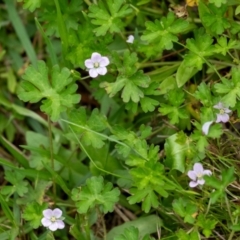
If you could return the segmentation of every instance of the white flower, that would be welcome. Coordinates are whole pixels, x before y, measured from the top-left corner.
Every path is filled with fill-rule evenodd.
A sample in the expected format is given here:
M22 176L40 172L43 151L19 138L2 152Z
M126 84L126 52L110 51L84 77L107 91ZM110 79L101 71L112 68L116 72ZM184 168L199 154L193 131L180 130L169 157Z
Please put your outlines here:
M205 135L207 135L209 131L209 129L211 125L213 122L214 121L209 121L205 123L204 123L202 127L202 130Z
M209 170L204 170L202 164L200 163L195 163L193 167L193 170L188 171L188 177L192 180L194 181L190 181L189 186L193 188L194 187L195 187L199 185L203 185L205 182L205 180L203 178L204 175L210 175L213 173Z
M89 74L92 78L96 78L99 75L105 75L107 73L107 69L106 66L110 63L108 58L106 57L102 57L101 54L95 52L91 54L91 59L89 59L85 60L85 65L87 68L89 72Z
M217 118L216 122L218 123L221 122L225 123L229 121L229 114L231 111L231 110L223 106L223 105L220 101L218 104L214 105L215 110L216 109L219 109L219 113L217 114Z
M48 228L52 231L56 231L58 229L63 229L65 226L64 222L62 220L64 219L60 216L62 216L62 211L59 209L57 208L53 210L49 209L47 209L43 211L43 216L44 216L41 221L41 222L43 226Z
M133 35L129 35L127 41L125 42L130 43L132 44L134 41L134 36Z

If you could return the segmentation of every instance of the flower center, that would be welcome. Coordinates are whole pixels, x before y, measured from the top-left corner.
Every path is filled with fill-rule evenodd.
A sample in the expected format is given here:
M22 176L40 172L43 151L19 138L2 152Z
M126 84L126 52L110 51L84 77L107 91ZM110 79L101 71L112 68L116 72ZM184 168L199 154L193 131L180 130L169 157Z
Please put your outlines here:
M50 221L54 223L55 222L57 221L56 217L54 216L53 215L50 219Z
M197 176L198 179L202 179L203 178L203 174L202 173L198 173Z
M220 109L220 111L219 111L221 115L225 114L225 110L224 109Z
M97 62L94 63L94 68L98 68L100 64Z

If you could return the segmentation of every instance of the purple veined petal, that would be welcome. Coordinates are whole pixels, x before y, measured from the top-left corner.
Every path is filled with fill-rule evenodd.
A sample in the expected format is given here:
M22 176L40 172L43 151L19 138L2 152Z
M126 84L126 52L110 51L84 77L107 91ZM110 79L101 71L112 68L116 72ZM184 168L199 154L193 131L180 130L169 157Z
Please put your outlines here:
M212 172L209 170L204 170L203 173L205 175L209 175L207 176L212 175Z
M227 108L224 108L224 112L227 113L231 113L231 110Z
M48 218L43 218L42 217L41 222L44 227L49 227L52 223Z
M53 211L51 209L47 209L43 211L43 214L45 218L50 219L53 215Z
M101 56L99 53L94 52L93 54L92 52L91 59L93 63L98 62L100 62L102 57Z
M190 171L189 170L187 174L189 178L195 181L197 180L197 177L195 172L191 170Z
M62 211L60 209L56 208L53 210L53 214L56 218L60 218L62 215Z
M129 35L127 41L125 42L129 43L133 43L134 41L134 36L133 35Z
M51 224L48 228L52 231L56 231L58 228L58 224L59 223L55 222Z
M197 182L199 185L204 185L205 181L204 179L198 179Z
M193 188L197 186L198 184L199 183L195 181L191 181L189 184L190 187Z
M58 226L58 229L63 229L65 226L64 222L61 220L57 220L56 222Z
M213 122L214 121L211 121L204 123L202 127L202 131L206 136L208 134L209 130L210 127Z
M226 114L217 114L217 118L216 122L218 123L221 122L225 123L229 121L229 115L225 113Z
M195 163L193 167L193 169L196 175L201 174L202 174L204 170L202 164L200 163Z
M221 117L222 121L223 122L225 123L228 122L230 117L229 116L226 112L224 115L223 113Z
M216 124L217 123L218 123L222 121L221 118L221 114L217 114Z
M92 69L90 68L94 68L94 62L93 64L92 60L88 59L86 60L85 61L85 65L86 67Z
M105 75L107 72L107 68L105 67L101 67L96 69L98 74L103 75Z
M216 108L214 109L223 109L224 107L222 103L220 102L212 107Z
M100 61L99 62L100 67L107 67L105 66L109 65L110 62L108 58L106 57L102 57Z
M98 75L97 69L93 68L89 70L89 74L92 78L96 78Z

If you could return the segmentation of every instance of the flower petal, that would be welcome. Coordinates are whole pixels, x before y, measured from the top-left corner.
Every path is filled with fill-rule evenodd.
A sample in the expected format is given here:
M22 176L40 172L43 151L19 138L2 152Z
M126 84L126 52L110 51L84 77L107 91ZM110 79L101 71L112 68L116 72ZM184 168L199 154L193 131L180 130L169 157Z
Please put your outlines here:
M106 57L102 57L100 61L99 62L100 67L107 67L105 66L109 65L110 62L108 58Z
M204 185L205 181L204 179L198 179L197 182L199 185Z
M210 127L213 122L214 121L211 121L204 123L202 127L202 131L206 136L208 134L209 130Z
M90 68L94 68L94 64L91 59L87 59L86 61L85 59L85 65L86 67L92 69Z
M127 41L125 42L129 43L133 43L134 41L134 36L133 35L129 35Z
M105 67L101 67L96 69L97 73L101 75L105 75L107 72L107 68Z
M224 107L222 103L220 102L212 107L216 108L214 109L223 109Z
M43 211L43 214L45 218L50 219L53 215L53 211L51 209L47 209Z
M228 108L224 108L224 112L227 113L231 113L231 110Z
M56 221L59 229L63 229L65 226L64 222L62 220L58 220Z
M200 163L195 163L193 167L194 172L197 174L195 175L202 174L204 170L202 164Z
M212 175L212 172L209 170L204 170L203 173L205 175L209 175L207 176Z
M192 189L193 188L197 186L198 184L198 182L192 181L189 183L189 185Z
M100 62L102 57L101 58L101 54L94 52L93 54L92 52L91 59L93 63L98 62Z
M190 172L189 170L187 174L189 178L195 181L197 180L197 177L194 171L190 170Z
M98 75L97 69L93 68L89 70L89 74L92 78L96 78Z
M222 121L223 122L225 123L229 121L229 116L226 112L224 115L223 113L221 117Z
M225 113L226 114L217 114L217 118L216 122L218 123L221 122L225 123L229 121L229 115Z
M59 223L55 222L51 224L48 228L52 231L56 231L58 228L58 224Z
M53 210L53 214L56 218L60 218L62 215L62 211L60 209L56 208Z
M44 227L49 227L52 223L49 219L45 218L43 218L42 217L41 222Z

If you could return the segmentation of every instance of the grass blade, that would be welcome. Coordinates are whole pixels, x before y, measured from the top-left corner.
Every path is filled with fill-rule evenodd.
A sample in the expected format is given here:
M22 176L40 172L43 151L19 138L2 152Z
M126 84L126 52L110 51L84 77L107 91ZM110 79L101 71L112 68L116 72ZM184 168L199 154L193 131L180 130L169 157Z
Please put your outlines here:
M9 16L10 21L11 21L14 28L16 32L18 37L24 48L32 64L35 66L37 65L37 57L35 53L34 49L30 41L29 37L25 28L18 14L14 3L16 1L12 0L4 0Z

